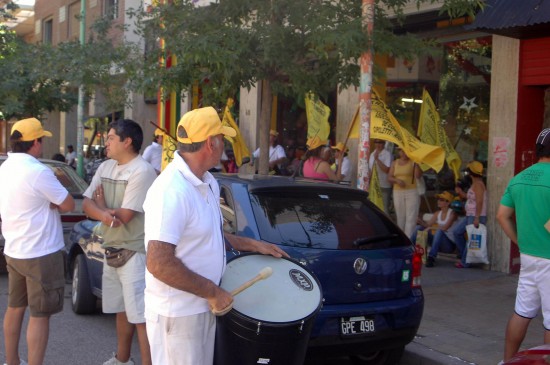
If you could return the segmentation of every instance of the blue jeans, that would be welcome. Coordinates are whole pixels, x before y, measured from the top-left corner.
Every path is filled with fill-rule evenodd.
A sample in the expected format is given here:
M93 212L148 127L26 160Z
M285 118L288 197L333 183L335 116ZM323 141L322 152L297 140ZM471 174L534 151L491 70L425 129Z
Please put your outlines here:
M466 239L465 235L466 231L466 226L472 224L475 218L474 216L466 216L458 222L453 231L453 234L455 238L455 243L457 247L461 257L461 262L463 266L467 267L466 260L467 251L466 248ZM479 220L480 224L486 224L487 218L486 216L481 216Z
M436 258L439 251L447 253L452 253L454 249L455 244L451 241L445 232L439 229L435 233L433 239L432 245L428 255L431 257Z

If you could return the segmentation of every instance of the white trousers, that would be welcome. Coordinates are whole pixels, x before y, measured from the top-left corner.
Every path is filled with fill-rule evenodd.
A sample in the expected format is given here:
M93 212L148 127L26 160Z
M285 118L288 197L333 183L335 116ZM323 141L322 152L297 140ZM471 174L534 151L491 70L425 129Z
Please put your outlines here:
M420 197L416 189L400 190L393 190L393 199L397 223L397 224L410 239L415 230L420 203Z
M150 346L153 365L212 365L213 363L216 323L215 316L209 312L199 314L173 318L147 313L146 314L146 328Z

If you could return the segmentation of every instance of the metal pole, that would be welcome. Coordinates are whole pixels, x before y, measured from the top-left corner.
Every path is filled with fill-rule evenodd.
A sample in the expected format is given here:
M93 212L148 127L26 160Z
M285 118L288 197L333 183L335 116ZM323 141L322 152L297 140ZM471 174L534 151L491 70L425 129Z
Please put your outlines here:
M77 171L78 175L83 178L85 177L83 160L84 130L84 86L81 84L78 91L77 121ZM86 0L81 0L80 36L79 40L80 40L81 47L85 45L86 10Z
M361 61L361 73L359 101L360 105L360 136L358 152L358 165L357 184L358 188L366 191L369 187L369 168L368 161L370 150L370 126L372 79L373 57L372 39L374 19L374 0L362 0L362 14L363 30L366 32L369 39L369 48L362 54Z

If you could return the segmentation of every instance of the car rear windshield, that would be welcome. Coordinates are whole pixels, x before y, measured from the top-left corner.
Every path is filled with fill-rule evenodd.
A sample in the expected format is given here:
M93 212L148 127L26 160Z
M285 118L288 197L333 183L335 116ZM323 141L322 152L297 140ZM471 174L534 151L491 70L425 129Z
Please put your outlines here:
M57 178L61 183L69 192L74 197L81 197L87 187L86 183L79 177L74 169L67 165L61 164L51 164L46 161L46 165L51 168Z
M393 223L382 213L374 208L365 195L349 190L340 190L336 189L332 191L299 190L271 191L260 191L251 193L251 200L260 235L263 240L273 243L296 247L327 249L374 249L405 246L411 244Z

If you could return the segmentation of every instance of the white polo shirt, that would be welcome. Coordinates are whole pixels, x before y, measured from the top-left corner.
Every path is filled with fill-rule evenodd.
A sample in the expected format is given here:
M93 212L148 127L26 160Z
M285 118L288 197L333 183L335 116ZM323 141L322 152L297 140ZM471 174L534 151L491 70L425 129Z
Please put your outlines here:
M152 144L146 147L142 155L144 160L148 162L153 166L156 171L161 171L162 153L162 145L152 141Z
M379 179L380 187L383 188L391 188L392 184L388 180L388 174L382 171L382 169L376 166ZM392 156L390 152L384 149L379 153L378 159L386 166L390 167L392 162ZM369 167L371 170L375 163L374 158L374 150L372 150L369 159Z
M219 203L219 186L211 174L207 171L200 180L196 177L179 154L175 152L174 159L157 178L149 190L144 203L145 219L145 235L146 249L150 240L166 242L176 246L175 255L187 268L219 285L225 267L225 248L222 231L222 219ZM209 311L207 300L190 293L173 288L157 279L147 269L146 274L145 305L145 317L156 314L168 317L179 317L197 314Z
M59 205L67 198L68 192L55 176L52 170L27 153L8 153L8 158L0 167L0 214L2 221L2 233L5 239L4 254L17 259L26 259L44 256L61 250L64 246L63 232L59 210L50 208L51 203Z

